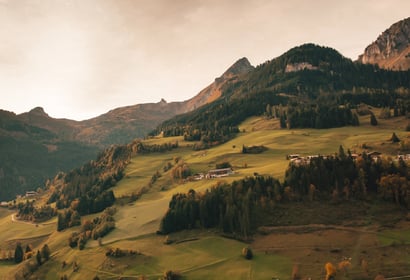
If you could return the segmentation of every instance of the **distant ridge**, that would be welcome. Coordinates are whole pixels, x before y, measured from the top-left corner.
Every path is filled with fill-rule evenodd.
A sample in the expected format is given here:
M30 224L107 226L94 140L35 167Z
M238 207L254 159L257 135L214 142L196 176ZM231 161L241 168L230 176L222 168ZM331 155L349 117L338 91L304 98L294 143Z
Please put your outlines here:
M369 90L381 93L388 91L394 92L398 88L408 93L408 73L404 72L378 71L377 67L365 64L378 64L382 67L394 69L409 69L409 45L410 17L393 25L380 36L359 59L364 63L355 63L332 48L308 44L295 47L280 56L255 67L244 57L237 61L205 88L189 100L178 102L168 102L163 99L156 103L139 104L117 108L92 119L81 121L65 119L54 119L47 114L42 107L36 107L29 112L17 115L11 112L0 110L0 173L0 193L0 198L10 198L19 192L35 189L51 176L62 170L66 170L95 157L97 150L113 144L126 144L137 138L160 134L169 136L182 135L191 141L202 140L207 146L226 141L235 133L239 131L238 125L247 118L264 114L268 105L284 106L290 101L310 103L321 95L332 95L353 91L367 94Z
M362 63L376 64L382 68L394 70L406 70L410 69L410 17L395 23L380 35L375 42L367 46L363 54L359 56L358 61Z

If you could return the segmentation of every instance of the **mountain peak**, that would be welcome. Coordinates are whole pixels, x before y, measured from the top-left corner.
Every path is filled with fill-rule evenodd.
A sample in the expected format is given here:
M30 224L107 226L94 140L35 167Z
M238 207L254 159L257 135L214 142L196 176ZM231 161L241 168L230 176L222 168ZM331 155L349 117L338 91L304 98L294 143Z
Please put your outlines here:
M37 107L33 108L33 109L29 111L29 114L40 116L44 116L49 117L47 113L46 113L42 107Z
M371 44L367 46L363 54L359 56L358 61L364 63L377 64L383 68L397 70L403 70L410 69L410 17L395 23L386 30Z
M222 78L239 75L250 71L255 68L250 64L249 60L245 57L242 58L238 60L224 72L220 78Z

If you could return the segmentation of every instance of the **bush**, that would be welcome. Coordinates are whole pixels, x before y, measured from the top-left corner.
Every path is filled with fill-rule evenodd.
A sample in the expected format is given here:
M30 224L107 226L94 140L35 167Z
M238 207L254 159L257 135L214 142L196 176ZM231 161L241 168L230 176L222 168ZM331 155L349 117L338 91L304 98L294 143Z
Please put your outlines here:
M374 114L372 113L370 117L370 124L373 126L377 126L378 124L378 122Z
M242 250L242 255L245 259L250 260L253 258L253 254L252 250L248 247L244 247Z
M242 152L242 153L247 154L258 154L263 152L267 150L267 148L266 147L262 145L263 146L247 146L243 145Z
M165 271L162 279L165 280L176 280L181 279L181 274L177 272L171 271L173 270L167 270L169 271Z
M394 132L393 131L392 137L391 135L390 141L394 142L392 143L396 143L400 142L400 140Z
M228 168L232 167L230 163L228 162L220 162L222 163L217 163L216 165L216 169L221 169Z

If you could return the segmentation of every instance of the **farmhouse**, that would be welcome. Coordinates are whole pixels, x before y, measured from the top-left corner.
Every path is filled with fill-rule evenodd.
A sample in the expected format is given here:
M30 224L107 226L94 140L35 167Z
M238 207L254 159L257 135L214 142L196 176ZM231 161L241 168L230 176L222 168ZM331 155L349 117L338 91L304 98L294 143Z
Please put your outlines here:
M194 174L192 177L193 180L198 181L204 179L204 177L205 177L203 173L197 173L198 174Z
M376 162L381 159L381 153L376 151L371 152L367 153L367 157L368 155L372 160Z
M25 197L32 197L37 195L39 194L35 191L27 191L25 195Z
M220 169L216 169L208 171L206 178L216 178L225 177L230 175L234 173L234 172L232 168L224 168Z
M310 164L311 161L316 158L323 157L321 158L326 159L330 156L315 155L311 155L304 157L297 154L289 154L291 155L287 155L287 159L289 159L291 164L296 166ZM376 151L372 151L365 154L369 157L374 161L376 162L380 160L381 158L382 153ZM397 158L398 159L400 158L406 160L410 160L410 155L398 155ZM350 155L353 160L355 160L362 155L354 153Z

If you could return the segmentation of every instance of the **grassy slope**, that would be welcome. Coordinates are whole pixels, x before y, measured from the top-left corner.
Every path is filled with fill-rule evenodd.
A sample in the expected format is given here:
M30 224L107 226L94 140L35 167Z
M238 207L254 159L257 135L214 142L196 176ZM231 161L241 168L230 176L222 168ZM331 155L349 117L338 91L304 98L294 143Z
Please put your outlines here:
M285 158L287 154L298 153L302 155L335 153L340 145L357 152L362 152L360 146L364 143L386 153L397 154L398 144L389 144L387 140L394 130L399 138L407 138L407 132L403 132L403 119L380 121L380 126L374 127L363 123L368 123L368 116L361 119L362 126L322 130L305 129L301 130L285 130L271 129L277 126L277 120L268 121L253 117L242 124L241 131L245 131L232 141L206 151L193 152L182 139L178 137L180 148L166 153L136 156L127 168L125 177L114 189L116 196L128 195L147 185L153 174L158 170L163 175L142 198L134 203L117 207L116 222L117 228L102 240L105 246L109 246L139 250L145 255L129 259L110 260L114 266L108 265L103 249L97 246L96 242L89 242L85 251L71 250L65 243L71 231L79 230L74 228L60 233L54 232L55 224L36 228L32 225L11 223L10 215L2 215L0 222L1 228L12 228L12 231L1 231L0 240L7 240L11 238L23 238L34 235L52 234L46 242L54 253L53 261L43 266L37 275L42 279L55 279L55 275L67 274L70 279L90 279L97 274L103 279L110 279L110 275L118 277L121 273L135 275L142 274L151 275L155 280L166 268L182 271L189 279L248 278L260 279L275 276L286 277L291 269L292 262L283 256L258 254L253 262L244 261L239 255L241 248L246 246L239 242L210 235L202 237L197 241L170 245L162 245L162 237L151 234L158 229L160 219L166 210L171 196L177 192L185 192L192 188L198 191L205 190L220 181L229 181L252 175L256 172L281 178L288 164ZM162 172L162 167L176 156L183 158L195 172L204 172L215 167L215 163L228 160L234 167L236 172L234 176L216 180L206 180L181 184L171 181L169 174ZM260 155L247 155L241 154L242 145L264 145L270 149ZM71 267L61 268L63 260L70 264L76 260L80 265L81 273L73 273ZM150 143L170 142L176 139L150 139ZM384 236L388 238L397 234L393 232Z

